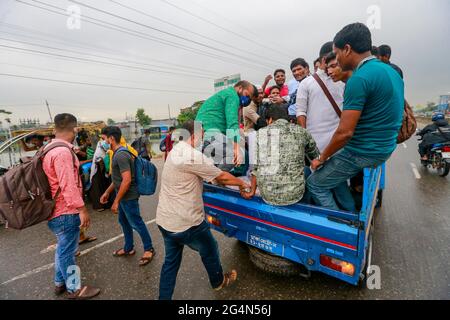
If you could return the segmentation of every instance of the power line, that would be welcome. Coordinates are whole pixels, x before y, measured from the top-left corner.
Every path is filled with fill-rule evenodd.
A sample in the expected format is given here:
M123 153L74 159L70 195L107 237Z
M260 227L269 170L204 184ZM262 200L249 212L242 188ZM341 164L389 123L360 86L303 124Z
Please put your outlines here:
M234 46L228 43L226 43L193 31L175 24L155 16L149 14L145 12L126 5L114 0L109 0L109 1L129 10L133 11L156 20L167 24L178 29L198 36L203 38L220 44L240 51L243 52L254 55L254 56L269 60L272 62L279 63L283 64L279 61L274 60L254 53Z
M15 42L28 45L40 47L48 49L61 51L84 55L91 56L98 58L113 60L129 63L147 66L155 68L161 68L165 69L170 67L166 67L148 64L142 62L138 62L130 60L125 59L113 58L96 54L92 54L78 51L70 50L54 47L37 44L29 42L9 39L0 37L0 40ZM206 77L210 77L210 75L202 74L198 74ZM180 71L179 69L171 67L176 71ZM185 70L180 70L183 72L188 72ZM185 74L183 73L183 75L187 75Z
M60 41L53 40L58 37L50 34L37 31L31 29L16 25L3 22L0 22L0 25L4 25L8 28L21 32L25 32L32 33L39 35L52 39L51 41L47 39L39 38L38 37L24 34L17 34L9 32L1 31L11 35L23 37L46 42L63 44L86 49L93 49L98 51L107 52L115 52L121 54L125 53L117 51L112 51L111 49L103 48L91 45L77 41L70 41L59 38ZM189 69L196 71L201 71L201 72L214 74L218 72L216 72L209 70L197 67L192 67L185 65L178 64L157 59L134 54L132 55L142 59L148 60L152 60L158 63L172 65L180 68Z
M58 57L67 58L77 60L84 62L96 63L105 65L109 65L126 68L138 70L150 71L155 72L161 73L172 74L189 77L208 79L212 78L201 76L202 75L185 74L158 70L134 66L120 64L91 59L85 58L75 57L59 54L30 49L28 49L17 47L4 45L0 44L0 48L1 47L27 52L31 52L31 53L47 55Z
M251 42L257 45L284 55L286 55L287 54L283 52L275 49L264 44L258 42L253 39L246 37L239 33L224 27L203 17L196 14L188 10L178 6L166 0L159 0L162 2L177 9L178 10L183 12L198 19L216 27L222 30L232 34L246 40Z
M228 21L233 24L239 26L239 28L244 30L249 33L255 36L260 38L261 35L256 33L252 30L249 28L242 25L215 11L205 6L201 5L195 1L192 1L195 5L218 16L223 19ZM288 52L275 49L272 47L266 45L253 39L245 37L240 34L241 38L252 41L256 44L260 46L278 53L283 55L291 59L293 58L291 57L296 55L289 52L289 55L285 53ZM231 29L229 30L224 27L223 28L224 30L235 34ZM273 42L271 38L271 43L279 47L281 47L281 45Z
M125 17L94 7L75 0L68 0L68 1L90 9L116 18L125 21L129 22L148 29L159 32L166 35L195 44L199 46L203 47L223 53L243 59L247 59L247 57L225 50L187 38L170 32L165 31L161 29L153 27ZM273 67L272 66L264 64L260 64L266 66ZM32 0L35 1L37 0Z
M145 84L141 81L125 80L116 78L105 77L101 76L96 76L91 74L79 73L75 73L67 71L56 70L54 69L44 68L32 66L16 64L13 64L5 62L0 62L0 64L22 68L38 70L51 72L63 74L68 74L77 76L81 76L100 79L117 81L133 83L141 84ZM177 86L177 88L189 90L196 90L196 88L189 88L185 87L181 88L182 87ZM173 84L164 84L158 83L160 84L155 84L158 85L166 86L170 86ZM144 82L148 85L155 85L154 83Z
M138 90L142 91L163 92L169 93L190 94L209 94L209 92L200 92L188 91L170 90L164 89L144 88L136 87L122 86L106 84L89 83L85 82L72 81L56 79L44 78L31 76L27 76L15 74L5 73L0 73L0 76L13 77L18 78L22 78L34 80L47 81L61 83L80 85L92 86L99 87L103 87L121 89Z
M131 35L135 37L148 40L172 47L181 49L190 52L213 58L222 62L239 64L248 68L255 68L253 67L249 67L250 64L262 70L266 70L266 68L263 68L258 64L248 61L244 63L240 61L225 57L181 44L171 41L149 35L145 33L130 29L120 26L98 19L86 16L84 13L81 18L82 20L95 25L108 29L120 32ZM46 11L52 13L67 17L66 13L57 12L53 10L28 3L21 0L16 0L17 2ZM41 3L48 6L56 8L65 12L65 10L61 8L45 3L40 1L32 0L33 1ZM101 23L93 22L95 21L99 21Z

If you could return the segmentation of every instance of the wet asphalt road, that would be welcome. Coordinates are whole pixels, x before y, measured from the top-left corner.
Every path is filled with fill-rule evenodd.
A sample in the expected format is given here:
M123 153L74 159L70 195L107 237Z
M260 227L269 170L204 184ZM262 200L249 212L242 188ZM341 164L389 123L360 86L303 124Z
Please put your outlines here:
M309 280L295 277L285 278L273 276L259 271L249 260L247 248L235 240L214 232L219 243L224 269L236 268L240 274L236 286L218 293L211 290L199 256L186 248L175 292L174 298L182 300L201 299L208 300L225 299L434 299L450 299L450 177L442 178L433 172L421 167L417 151L417 141L413 138L404 145L400 145L387 165L387 188L384 194L383 208L378 210L375 225L373 263L381 267L381 290L359 289L338 280L319 273L313 273ZM122 246L121 231L115 216L109 212L92 212L92 226L88 234L98 236L97 242L81 246L81 251L93 248L77 259L82 271L82 283L98 286L103 290L99 299L157 299L159 275L163 261L164 248L161 236L154 222L157 197L145 197L140 201L144 220L148 222L157 255L151 264L143 268L138 266L138 259L142 251L142 245L136 235L138 255L130 258L114 258L111 253ZM0 299L55 299L52 289L53 268L52 267L54 252L46 249L54 243L54 237L44 223L20 232L0 228ZM414 175L411 164L415 164L421 176L420 180Z

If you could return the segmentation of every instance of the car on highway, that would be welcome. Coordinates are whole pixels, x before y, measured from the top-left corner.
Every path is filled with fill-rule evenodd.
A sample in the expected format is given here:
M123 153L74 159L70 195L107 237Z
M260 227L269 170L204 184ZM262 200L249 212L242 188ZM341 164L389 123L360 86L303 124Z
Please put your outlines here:
M364 168L364 183L360 206L361 208L358 214L342 211L331 210L316 206L299 203L285 207L268 205L259 196L249 200L243 199L238 191L205 183L203 195L206 217L212 228L226 235L237 239L249 247L250 259L257 267L268 272L283 275L298 275L309 278L313 271L321 272L354 285L363 285L370 269L372 256L375 208L382 205L383 190L385 186L385 165L375 168Z

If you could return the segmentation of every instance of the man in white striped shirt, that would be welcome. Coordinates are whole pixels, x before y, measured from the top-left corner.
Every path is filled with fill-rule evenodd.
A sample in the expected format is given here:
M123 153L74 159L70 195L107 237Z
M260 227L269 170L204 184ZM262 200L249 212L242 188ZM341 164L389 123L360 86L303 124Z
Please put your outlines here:
M329 143L339 124L340 119L337 113L321 87L315 78L311 76L303 80L300 84L297 93L297 98L296 102L297 108L297 120L299 124L310 132L316 142L321 153ZM343 82L334 82L327 74L325 70L326 66L325 60L327 55L332 51L332 42L328 42L322 46L320 53L320 65L317 74L324 84L340 109L342 109L344 89L345 85Z

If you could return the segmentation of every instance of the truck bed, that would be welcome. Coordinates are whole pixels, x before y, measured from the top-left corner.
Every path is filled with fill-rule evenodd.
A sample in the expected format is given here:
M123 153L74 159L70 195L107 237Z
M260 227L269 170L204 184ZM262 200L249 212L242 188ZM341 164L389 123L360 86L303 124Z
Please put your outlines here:
M260 197L255 197L250 200L246 200L241 197L238 191L208 184L204 184L204 205L208 220L214 229L273 255L279 256L301 264L311 271L320 271L354 284L359 281L359 274L364 265L367 246L367 240L381 174L381 168L365 170L364 186L363 207L359 214L342 211L337 211L300 203L288 206L274 206L264 203ZM323 255L328 255L332 258L341 259L354 265L355 271L353 276L346 275L321 265L320 261Z

